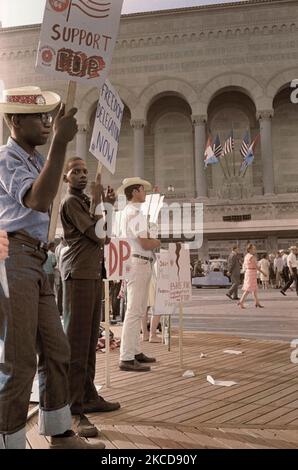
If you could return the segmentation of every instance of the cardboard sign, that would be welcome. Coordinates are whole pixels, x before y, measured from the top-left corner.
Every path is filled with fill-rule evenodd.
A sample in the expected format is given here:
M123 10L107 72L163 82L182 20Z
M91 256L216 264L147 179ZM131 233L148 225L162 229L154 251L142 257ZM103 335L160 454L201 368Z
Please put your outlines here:
M116 280L129 279L130 275L131 267L131 247L127 239L112 238L109 244L105 246L105 266L108 280Z
M118 32L123 0L112 0L108 1L98 0L47 0L42 25L36 65L37 69L56 76L57 79L64 80L82 82L91 86L101 87L106 79L110 66Z
M153 309L153 315L169 315L173 313L175 309L175 305L170 299L170 291L169 268L169 255L168 251L162 251L158 254L156 254L156 271L157 279L156 283L155 302Z
M124 106L117 92L107 79L101 89L101 93L96 112L93 132L90 147L90 151L99 161L103 165L113 174L115 173L117 152L120 138L120 131L124 108Z
M175 244L169 244L169 271L170 293L170 301L172 302L181 303L190 302L192 298L192 289L190 267L190 256L189 249L186 249L185 245L179 243Z

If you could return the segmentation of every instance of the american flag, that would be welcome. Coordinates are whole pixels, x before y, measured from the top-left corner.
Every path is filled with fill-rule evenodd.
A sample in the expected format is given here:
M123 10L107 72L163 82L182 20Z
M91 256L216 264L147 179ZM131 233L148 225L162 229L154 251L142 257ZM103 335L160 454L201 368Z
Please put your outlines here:
M254 160L254 151L260 137L259 133L254 140L251 144L251 145L248 144L249 140L248 131L247 133L248 141L246 140L246 136L244 137L240 151L242 156L244 157L240 170L241 175L246 170L248 166L252 164ZM245 153L245 148L247 144L247 148Z
M233 132L232 130L229 137L226 141L223 148L223 152L222 156L224 156L230 153L234 150L234 141Z
M107 18L110 14L111 6L111 2L105 2L98 0L71 0L70 3L68 12L67 17L68 22L70 14L75 8L77 9L87 16L91 18L100 19Z
M250 144L249 131L247 131L244 137L241 145L240 152L244 160L246 158Z
M221 158L223 153L223 149L221 144L220 141L219 135L217 135L214 141L213 146L213 151L216 158Z

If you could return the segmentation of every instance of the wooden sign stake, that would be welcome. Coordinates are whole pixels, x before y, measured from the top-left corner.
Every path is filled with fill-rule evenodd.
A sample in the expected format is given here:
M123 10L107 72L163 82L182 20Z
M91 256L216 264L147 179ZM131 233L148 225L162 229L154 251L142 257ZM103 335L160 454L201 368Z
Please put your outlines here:
M110 320L109 315L110 305L109 284L109 280L104 280L105 292L105 347L106 361L105 380L106 386L108 389L111 385L110 384Z
M179 308L179 352L180 368L183 369L183 305L180 301Z
M61 201L63 182L63 171L62 173L58 190L52 206L50 222L48 236L48 242L54 241L56 231L60 205ZM68 82L66 102L65 103L65 113L67 113L74 105L76 94L77 87L77 83L73 81Z

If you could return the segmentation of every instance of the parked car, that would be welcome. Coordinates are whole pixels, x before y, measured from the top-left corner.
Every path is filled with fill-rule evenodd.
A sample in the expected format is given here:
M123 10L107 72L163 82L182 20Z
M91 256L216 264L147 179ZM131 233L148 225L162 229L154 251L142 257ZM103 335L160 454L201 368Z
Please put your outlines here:
M223 259L214 259L207 262L208 268L204 276L196 277L192 278L192 285L198 288L207 287L215 287L226 288L232 285L229 277L227 275L227 260Z

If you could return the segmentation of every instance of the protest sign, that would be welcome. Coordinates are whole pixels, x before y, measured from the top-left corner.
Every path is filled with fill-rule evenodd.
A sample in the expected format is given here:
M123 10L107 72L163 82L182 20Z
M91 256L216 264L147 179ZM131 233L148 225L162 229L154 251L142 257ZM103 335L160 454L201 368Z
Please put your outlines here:
M124 108L124 106L117 92L107 79L101 89L99 101L97 107L93 131L90 146L90 151L99 161L103 165L113 174L115 173L117 152L120 138L120 131Z
M55 75L57 79L87 83L91 86L101 87L106 79L110 66L118 32L123 0L112 0L105 2L98 0L47 0L45 9L37 55L36 68L48 74Z
M155 297L155 301L153 309L153 315L169 315L173 313L175 309L174 303L170 301L170 291L169 268L169 255L168 251L162 251L158 254L156 254L156 276L157 276Z
M170 243L169 246L169 271L170 293L170 300L177 303L181 303L190 302L192 298L192 289L190 269L190 257L189 250L183 245L179 243Z
M131 267L131 247L127 239L112 238L109 244L105 246L105 266L108 280L116 280L129 279L130 275Z

